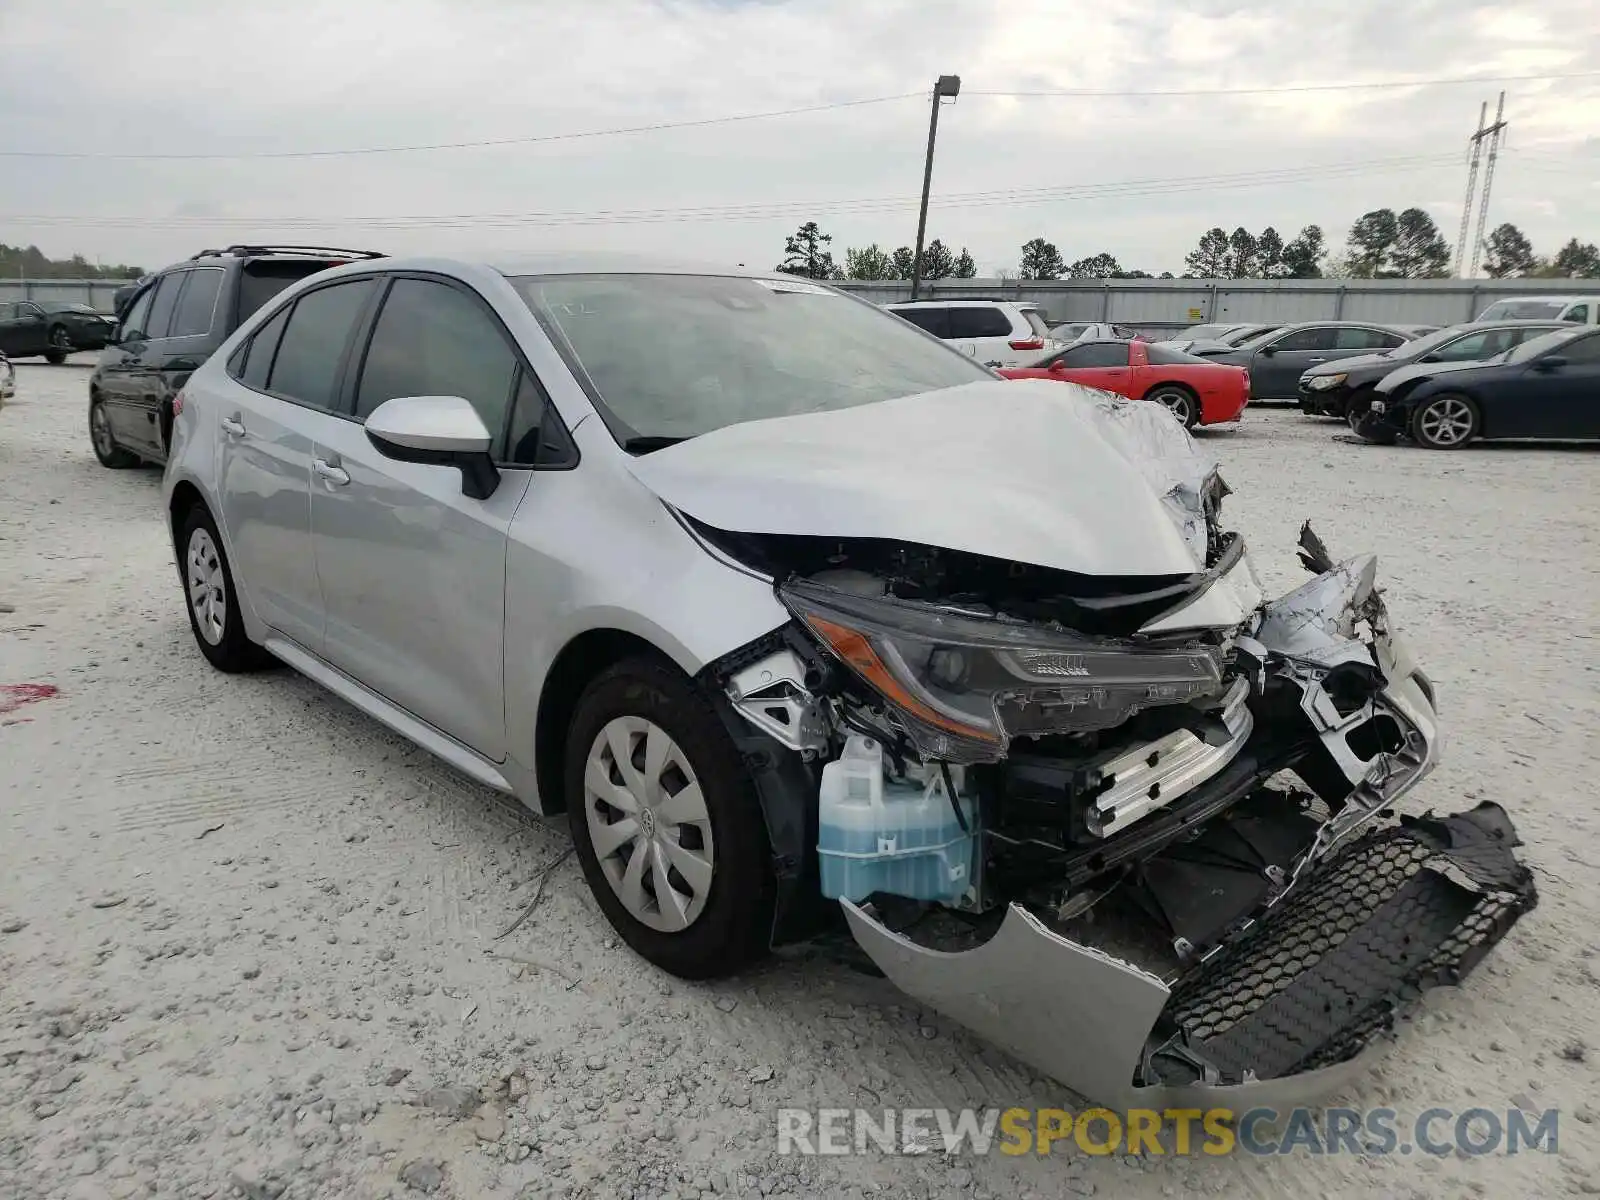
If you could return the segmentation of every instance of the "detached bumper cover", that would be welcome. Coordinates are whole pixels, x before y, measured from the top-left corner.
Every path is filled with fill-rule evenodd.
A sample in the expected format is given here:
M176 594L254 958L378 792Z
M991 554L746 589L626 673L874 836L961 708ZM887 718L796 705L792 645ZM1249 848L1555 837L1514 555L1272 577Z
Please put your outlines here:
M1510 852L1517 839L1502 809L1488 803L1460 816L1414 821L1370 834L1345 846L1245 933L1171 984L1130 964L1060 936L1019 906L1012 906L993 939L973 951L952 954L925 949L886 929L856 905L842 902L856 941L897 986L1095 1102L1124 1110L1135 1107L1248 1107L1312 1102L1342 1090L1368 1066L1368 1054L1426 987L1459 982L1520 915L1537 903L1531 877Z

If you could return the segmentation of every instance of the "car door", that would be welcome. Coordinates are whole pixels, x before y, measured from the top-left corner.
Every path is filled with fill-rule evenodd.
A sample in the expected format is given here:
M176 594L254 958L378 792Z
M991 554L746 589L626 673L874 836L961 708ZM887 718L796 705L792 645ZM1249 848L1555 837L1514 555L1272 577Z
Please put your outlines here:
M216 333L220 324L219 304L226 272L221 267L196 267L173 273L180 285L164 335L150 340L143 351L140 396L136 416L142 422L141 433L152 451L164 457L170 428L170 403L217 343Z
M0 352L12 356L19 356L18 344L20 329L16 319L16 304L12 302L0 302Z
M1287 332L1265 344L1255 352L1249 364L1252 396L1257 399L1276 400L1297 399L1299 378L1308 368L1330 360L1333 355L1339 331L1337 326L1305 326Z
M387 286L351 389L353 420L335 423L314 448L311 523L326 616L324 658L392 702L494 762L505 759L504 682L504 586L509 525L528 483L528 470L502 469L500 486L484 501L465 496L458 467L394 461L377 451L360 424L383 403L400 396L454 395L468 400L497 437L495 458L507 463L507 422L524 375L515 343L484 299L464 283L438 276L399 274Z
M30 301L13 302L10 323L10 337L6 352L13 356L31 356L44 354L48 347L48 317L39 305Z
M963 353L987 365L1015 365L1021 362L1026 352L1011 351L1012 329L1010 318L996 306L979 304L965 305L956 304L948 309L949 340Z
M102 389L106 415L118 443L134 452L159 457L163 455L159 419L162 383L156 369L162 353L161 344L168 331L187 272L174 270L160 277L150 292L149 305L139 322L132 319L136 314L130 310L119 345L114 369L103 374Z
M1117 341L1078 342L1062 352L1054 361L1061 364L1062 370L1051 374L1088 386L1126 396L1132 387L1132 370L1130 366L1130 343Z
M218 420L220 487L224 528L236 583L265 624L313 653L320 653L323 640L323 604L312 540L310 507L313 447L330 425L349 423L335 412L356 329L374 294L375 279L366 277L339 281L302 293L264 322L226 364L234 383L226 390Z
M144 288L122 314L114 341L102 354L95 376L94 390L103 403L103 411L118 443L127 446L135 444L135 406L140 386L139 375L148 339L145 332L157 286L153 284Z
M1512 402L1497 405L1487 431L1491 436L1569 438L1600 436L1600 332L1563 343L1527 364L1510 397Z

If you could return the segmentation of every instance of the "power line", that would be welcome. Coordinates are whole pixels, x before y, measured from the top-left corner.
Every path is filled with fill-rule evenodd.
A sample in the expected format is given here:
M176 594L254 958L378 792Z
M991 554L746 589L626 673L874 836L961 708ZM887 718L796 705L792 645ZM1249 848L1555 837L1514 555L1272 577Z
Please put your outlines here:
M161 161L282 160L399 154L526 145L648 133L749 122L926 98L925 90L885 96L831 102L777 110L592 130L437 143L287 151L166 152L115 152L0 149L0 158L79 160ZM1547 82L1600 77L1600 71L1376 81L1355 81L1321 84L1210 89L1135 89L967 90L962 94L974 97L1021 98L1146 98L1265 95L1413 88L1525 81Z
M72 225L173 229L230 227L329 228L347 225L374 228L473 228L686 222L690 221L770 219L795 213L866 215L901 212L917 198L910 196L882 196L827 200L795 200L726 205L642 209L401 215L393 214L306 216L180 216L142 217L130 215L12 214L0 216L0 220L17 224ZM948 194L934 199L933 206L948 209L1064 202L1269 186L1332 178L1428 169L1458 163L1458 153L1452 152L1274 168L1232 173L1134 179L1083 184L1012 188Z
M973 96L1032 98L1062 97L1115 98L1229 96L1289 94L1445 86L1491 83L1536 81L1541 82L1600 77L1600 71L1463 77L1278 86L1210 89L1118 90L1084 89L1002 91L972 90L963 94Z
M924 93L915 92L895 95L826 103L779 110L585 131L442 143L297 151L149 153L0 150L0 157L113 160L195 160L296 159L390 154L521 145L655 132L771 119L825 111L874 105L921 97Z

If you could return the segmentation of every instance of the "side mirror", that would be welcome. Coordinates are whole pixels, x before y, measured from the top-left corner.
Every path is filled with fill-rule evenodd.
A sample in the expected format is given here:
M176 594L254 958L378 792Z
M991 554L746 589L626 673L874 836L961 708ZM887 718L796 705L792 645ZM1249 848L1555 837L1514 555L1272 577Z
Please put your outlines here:
M1566 367L1569 361L1567 357L1558 355L1548 355L1535 360L1533 365L1536 370L1545 373L1554 371Z
M367 417L364 430L377 451L396 461L457 467L462 475L462 493L472 499L487 500L495 491L501 478L490 454L492 436L469 401L457 396L413 396L394 398L382 404Z

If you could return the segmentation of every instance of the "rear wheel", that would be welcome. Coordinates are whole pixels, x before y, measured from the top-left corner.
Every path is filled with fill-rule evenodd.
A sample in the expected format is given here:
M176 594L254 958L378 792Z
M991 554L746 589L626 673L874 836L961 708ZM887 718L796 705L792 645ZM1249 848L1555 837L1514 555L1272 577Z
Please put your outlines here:
M98 461L107 468L122 469L134 466L140 461L136 455L122 448L117 444L102 402L98 397L92 397L89 406L89 425L92 445Z
M629 946L650 962L682 978L701 979L729 975L767 951L775 890L770 845L753 783L717 713L689 680L668 663L639 657L616 665L594 680L579 699L568 734L565 781L571 831L582 870L605 916Z
M1173 385L1164 385L1154 389L1146 395L1145 399L1163 404L1186 428L1192 429L1198 423L1200 416L1200 406L1196 397L1186 389Z
M199 649L214 667L229 674L257 670L273 665L276 661L263 648L250 641L244 628L237 592L220 536L211 515L202 504L196 504L184 518L178 541L180 572L183 580L191 626Z
M1416 409L1412 417L1411 428L1412 437L1420 445L1430 449L1444 450L1461 448L1470 442L1479 430L1479 415L1471 399L1459 393L1443 393L1430 399Z

